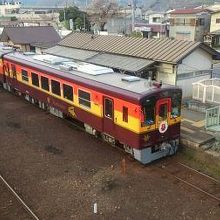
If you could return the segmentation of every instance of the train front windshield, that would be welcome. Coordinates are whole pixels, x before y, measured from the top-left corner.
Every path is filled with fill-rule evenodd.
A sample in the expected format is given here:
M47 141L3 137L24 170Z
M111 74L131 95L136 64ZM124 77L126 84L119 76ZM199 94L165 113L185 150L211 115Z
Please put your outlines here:
M181 100L182 94L180 90L175 90L161 97L160 98L155 96L149 97L147 99L143 101L142 106L142 126L148 126L152 125L156 123L156 115L161 121L169 119L167 117L174 118L180 117L181 113Z

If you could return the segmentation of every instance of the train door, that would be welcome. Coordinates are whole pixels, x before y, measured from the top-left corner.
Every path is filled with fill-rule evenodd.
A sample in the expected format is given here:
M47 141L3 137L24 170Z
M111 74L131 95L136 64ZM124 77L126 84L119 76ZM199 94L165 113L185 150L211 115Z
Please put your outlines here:
M171 99L169 98L164 98L166 99L161 99L157 101L156 106L156 125L159 130L160 133L164 133L166 132L168 128L168 124L169 114L171 107Z
M103 110L103 131L108 134L112 136L114 136L115 131L114 116L114 102L111 98L107 97L104 97Z
M18 83L17 80L16 66L13 64L11 64L11 69L12 77L11 75L12 79L12 83L14 88L17 88Z
M6 71L6 67L7 66L3 65L3 82L5 85L6 81L6 73L7 69Z

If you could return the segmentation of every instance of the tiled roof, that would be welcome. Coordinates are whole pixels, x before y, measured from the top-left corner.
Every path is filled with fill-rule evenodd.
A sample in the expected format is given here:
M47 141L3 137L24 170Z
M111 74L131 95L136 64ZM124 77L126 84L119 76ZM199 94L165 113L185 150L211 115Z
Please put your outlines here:
M200 42L185 41L181 40L163 39L157 39L135 38L130 37L110 36L95 35L84 33L72 33L62 40L59 44L61 46L92 51L109 53L113 54L130 56L152 60L157 61L171 63L176 63L182 59L198 47L202 47L200 46L203 45L202 49L204 49L213 55L217 52L205 45Z
M204 9L196 9L192 8L190 9L177 9L171 12L170 14L195 14L207 11Z
M6 42L9 40L10 40L15 44L22 44L41 43L56 43L60 41L61 39L59 35L56 31L52 26L33 26L29 27L5 27L2 33L1 39L0 39L2 42Z

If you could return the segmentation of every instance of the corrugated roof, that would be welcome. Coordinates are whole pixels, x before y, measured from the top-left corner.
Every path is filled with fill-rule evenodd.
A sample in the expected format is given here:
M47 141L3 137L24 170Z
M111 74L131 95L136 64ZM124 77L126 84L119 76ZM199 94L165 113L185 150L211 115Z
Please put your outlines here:
M71 48L57 45L59 46L57 46L50 48L45 51L48 54L50 54L64 57L69 58L76 60L83 61L94 64L118 69L127 71L136 72L140 71L153 63L154 63L154 61L146 59L138 58L127 56L122 55L110 54L100 52L96 52L87 50Z
M92 51L109 53L113 54L131 56L138 58L170 63L176 63L181 60L196 48L201 46L208 47L200 42L185 41L181 40L165 39L155 39L137 38L127 37L113 36L109 35L107 36L97 35L93 35L85 33L72 33L60 42L59 45L71 48L83 49ZM213 55L217 52L213 50L208 51Z
M92 63L98 65L106 66L111 68L115 68L128 71L135 72L141 71L141 70L154 63L154 61L144 59L136 58L126 56L122 56L110 54L103 53L105 54L100 54L93 57L87 60L87 62Z
M14 44L22 44L41 43L50 43L48 42L54 43L58 43L61 39L59 35L54 28L55 27L49 26L32 26L28 27L5 27L2 33L1 39L0 39L2 42L6 42L10 39Z
M49 54L63 56L61 57L71 58L75 60L77 60L86 61L87 59L92 57L98 54L100 52L88 51L67 47L56 45L58 46L55 46L46 50L45 52Z

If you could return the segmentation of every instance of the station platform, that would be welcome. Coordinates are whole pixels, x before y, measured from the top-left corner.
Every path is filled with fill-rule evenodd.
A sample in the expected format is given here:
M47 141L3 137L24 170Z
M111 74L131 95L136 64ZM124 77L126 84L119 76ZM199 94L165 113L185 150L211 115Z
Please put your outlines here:
M208 149L213 142L214 144L215 139L215 135L213 132L207 131L205 129L205 114L184 108L182 110L181 137L181 144L190 147Z

